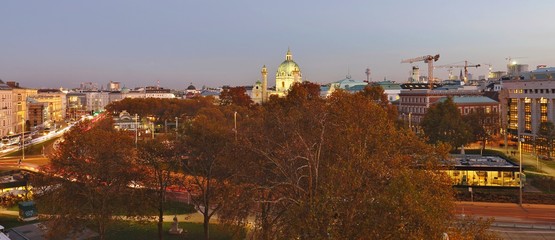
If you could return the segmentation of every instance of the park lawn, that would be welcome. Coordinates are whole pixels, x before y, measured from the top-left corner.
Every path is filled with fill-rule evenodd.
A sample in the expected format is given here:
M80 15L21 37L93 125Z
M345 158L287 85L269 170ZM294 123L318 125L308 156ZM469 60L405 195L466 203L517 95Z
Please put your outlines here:
M150 222L146 224L130 221L120 221L110 227L107 231L106 239L111 239L115 240L124 239L134 239L139 240L144 239L146 240L157 239L157 222ZM203 228L202 223L195 223L183 222L179 223L179 227L188 232L184 235L171 235L167 232L171 227L172 222L164 222L164 239L175 240L180 239L204 239ZM214 224L210 224L210 239L219 240L225 240L232 239L232 233L225 230L223 226Z
M188 214L197 212L194 205L180 202L172 201L167 201L165 207L164 211L164 215L165 215ZM154 213L153 211L153 215L157 214L156 210Z
M555 160L540 160L542 164L543 164L551 168L555 169Z
M118 221L107 228L106 239L118 240L121 239L134 239L139 240L144 239L146 240L157 239L157 222L142 223L130 221ZM180 222L178 226L188 232L184 235L171 235L167 232L171 227L172 222L164 222L164 239L172 240L193 239L203 239L204 237L202 223L198 223ZM232 239L232 233L224 228L224 226L214 224L210 224L210 239L219 240L227 240ZM22 222L17 220L17 216L0 214L0 225L4 226L6 229L39 222L41 221ZM96 229L92 228L90 229L94 231Z

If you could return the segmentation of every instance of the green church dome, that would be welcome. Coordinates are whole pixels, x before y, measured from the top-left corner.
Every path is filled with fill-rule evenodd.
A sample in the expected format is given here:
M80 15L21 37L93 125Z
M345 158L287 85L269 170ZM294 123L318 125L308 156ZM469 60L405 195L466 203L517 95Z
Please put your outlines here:
M292 60L292 55L289 49L287 52L285 61L282 62L279 66L276 73L276 76L293 76L294 71L298 71L300 76L300 68L296 62Z

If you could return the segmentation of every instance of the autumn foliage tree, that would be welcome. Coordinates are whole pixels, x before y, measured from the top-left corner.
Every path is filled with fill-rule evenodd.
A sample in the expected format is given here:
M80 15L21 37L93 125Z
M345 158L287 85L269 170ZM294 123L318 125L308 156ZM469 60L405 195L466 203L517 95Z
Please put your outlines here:
M229 105L233 104L235 105L244 107L248 107L253 104L253 102L250 97L247 93L245 88L243 87L231 87L229 88L224 88L222 92L220 94L220 104L223 105Z
M440 143L447 143L451 145L451 147L456 148L460 147L468 143L472 138L471 130L467 123L463 119L461 114L450 96L444 101L435 103L428 110L421 122L421 127L423 128L425 136L427 137L428 142L435 144Z
M158 138L141 142L138 148L138 156L137 161L145 171L142 173L144 177L144 181L140 183L153 191L150 191L149 198L153 204L153 208L156 208L158 212L158 238L163 239L163 221L164 211L166 208L166 195L167 187L178 182L177 177L175 174L179 169L181 158L180 151L176 149L177 145L174 140L173 136L160 136Z
M488 112L483 108L477 108L476 110L471 112L463 117L464 122L469 126L472 141L477 141L481 142L481 149L485 149L486 142L492 139L492 138L500 128L499 121L499 114L496 112Z
M186 124L184 129L180 147L184 151L183 155L185 159L182 165L182 172L185 174L183 184L192 194L192 203L197 206L203 217L203 222L205 239L210 239L209 223L210 219L228 202L225 200L233 194L234 185L230 184L230 181L239 167L232 164L236 152L233 147L235 139L233 130L234 112L225 110L229 108L218 106L212 106L200 110L198 114Z
M101 117L99 121L79 123L63 136L63 141L59 144L59 148L50 155L51 164L43 169L44 173L33 179L33 185L36 189L35 196L39 206L50 214L52 234L66 234L78 232L87 226L95 226L101 240L105 238L106 228L115 220L125 216L130 217L144 216L142 201L146 194L141 190L129 187L130 183L141 181L142 172L136 163L136 157L133 140L130 136L114 130L111 119Z
M422 142L412 133L396 129L386 110L371 97L339 91L326 100L316 97L302 85L298 84L293 86L286 98L272 100L262 106L262 110L251 113L243 133L245 151L238 158L250 159L251 167L243 167L252 173L251 183L256 186L252 201L256 218L254 234L261 239L323 239L334 238L357 239L401 239L438 238L449 228L452 206L452 197L449 179L438 170L438 163L445 152L438 152L432 147Z

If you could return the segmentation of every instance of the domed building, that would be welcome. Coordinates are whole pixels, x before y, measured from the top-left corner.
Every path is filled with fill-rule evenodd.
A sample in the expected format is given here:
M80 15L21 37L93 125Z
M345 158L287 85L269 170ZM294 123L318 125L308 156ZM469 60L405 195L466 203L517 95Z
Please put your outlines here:
M267 84L267 69L265 65L263 67L261 71L262 77L262 81L258 81L253 87L252 91L251 98L255 103L261 103L267 101L270 95L276 95L282 97L286 95L288 90L294 83L298 82L298 83L302 82L302 74L300 68L297 63L293 60L292 55L290 50L288 49L285 59L279 66L276 72L275 85L275 90L269 90Z
M188 99L198 97L200 95L200 91L196 89L196 87L191 83L187 88L183 97L184 99Z

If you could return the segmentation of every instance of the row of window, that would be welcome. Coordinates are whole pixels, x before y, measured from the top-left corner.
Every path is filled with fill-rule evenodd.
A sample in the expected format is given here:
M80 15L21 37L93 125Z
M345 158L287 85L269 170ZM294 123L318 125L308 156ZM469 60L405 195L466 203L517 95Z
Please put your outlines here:
M547 93L555 94L555 89L509 89L509 92L512 93L517 93L523 94L521 93L530 94L549 94Z
M405 98L401 98L401 103L426 103L427 101L428 100L424 97L403 97Z

